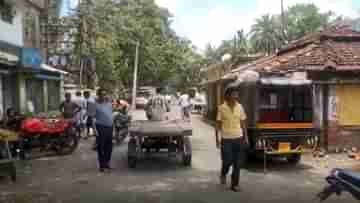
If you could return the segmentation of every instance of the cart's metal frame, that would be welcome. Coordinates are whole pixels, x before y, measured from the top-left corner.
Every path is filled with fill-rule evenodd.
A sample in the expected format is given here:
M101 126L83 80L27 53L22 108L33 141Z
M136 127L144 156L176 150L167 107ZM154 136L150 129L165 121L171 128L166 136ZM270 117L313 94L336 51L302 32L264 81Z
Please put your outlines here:
M176 121L135 121L130 128L130 139L128 143L128 164L130 168L135 168L139 159L145 158L145 153L151 151L151 149L168 149L168 156L171 157L175 155L176 157L181 156L183 165L187 166L191 166L192 156L192 150L190 136L192 136L192 131L186 121L174 120ZM157 125L161 128L162 125L170 125L173 129L164 133L149 130L149 125ZM155 144L149 145L150 140L155 140ZM162 141L162 145L158 144ZM163 145L164 141L167 144ZM147 149L146 151L143 149Z

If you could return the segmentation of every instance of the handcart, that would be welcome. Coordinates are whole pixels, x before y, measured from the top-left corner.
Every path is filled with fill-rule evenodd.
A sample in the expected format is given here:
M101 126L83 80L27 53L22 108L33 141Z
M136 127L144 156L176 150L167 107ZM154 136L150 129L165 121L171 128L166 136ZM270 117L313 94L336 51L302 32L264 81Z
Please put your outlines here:
M166 149L168 153L169 157L175 156L178 157L180 156L184 166L190 166L192 159L192 150L190 136L192 136L192 130L191 123L183 120L174 120L156 121L142 120L140 121L135 121L131 123L129 131L130 133L130 139L128 145L128 166L131 168L135 168L139 160L143 157L144 153L150 152L156 149L156 152L160 152L161 150Z
M17 132L7 130L3 129L0 129L0 171L1 175L5 174L10 176L12 181L15 182L16 180L16 169L15 162L13 158L13 156L18 150L14 149L14 148L19 141L19 137Z

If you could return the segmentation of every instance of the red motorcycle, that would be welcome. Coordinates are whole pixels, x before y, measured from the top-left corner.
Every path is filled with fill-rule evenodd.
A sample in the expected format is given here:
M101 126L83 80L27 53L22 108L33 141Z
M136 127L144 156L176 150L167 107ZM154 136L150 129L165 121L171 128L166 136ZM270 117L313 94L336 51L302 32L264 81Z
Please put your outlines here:
M60 155L65 155L70 154L75 151L77 147L79 142L79 138L76 134L75 126L73 120L65 119L57 119L35 118L29 118L21 121L21 146L22 144L21 157L25 159L29 156L34 149L39 149L40 152L46 152L53 151Z

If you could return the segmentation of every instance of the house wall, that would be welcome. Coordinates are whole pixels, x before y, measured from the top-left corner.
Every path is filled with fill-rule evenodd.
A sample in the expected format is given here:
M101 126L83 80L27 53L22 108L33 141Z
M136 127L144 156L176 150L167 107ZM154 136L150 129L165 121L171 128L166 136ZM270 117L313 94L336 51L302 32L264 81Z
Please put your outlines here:
M23 25L22 21L24 12L24 8L22 4L20 2L22 1L16 1L16 14L14 18L12 23L10 23L3 21L0 17L0 26L1 30L0 35L0 41L6 42L15 45L19 46L23 46Z
M359 110L358 106L360 105L360 84L346 85L337 84L332 90L336 95L334 101L336 108L334 108L336 117L335 122L330 122L329 131L329 140L331 140L331 143L329 143L329 150L342 149L349 149L353 147L360 149L360 127Z
M347 90L346 89L346 85L340 84L333 84L331 85L314 85L314 92L315 96L314 103L314 124L315 128L320 135L321 146L325 147L329 152L333 152L346 149L350 149L354 147L360 149L360 124L357 113L357 108L360 104L360 99L357 97L360 93L354 91L360 91L360 84L356 84L357 88L352 88ZM348 108L345 113L341 113L343 107ZM347 94L348 99L343 95ZM344 103L346 99L348 102ZM342 92L345 90L347 93Z

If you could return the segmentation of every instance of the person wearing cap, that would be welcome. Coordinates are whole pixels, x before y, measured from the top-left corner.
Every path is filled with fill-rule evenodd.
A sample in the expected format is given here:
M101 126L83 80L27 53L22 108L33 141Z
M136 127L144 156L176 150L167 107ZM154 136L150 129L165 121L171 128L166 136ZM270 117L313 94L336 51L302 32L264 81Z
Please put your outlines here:
M247 136L246 119L246 115L242 106L238 101L238 91L234 88L227 88L225 92L224 99L224 103L218 107L217 119L216 132L216 142L217 148L221 148L222 165L221 169L220 180L221 184L226 184L226 178L230 168L232 165L231 185L230 189L235 192L240 191L239 187L240 169L241 164L245 155L245 149L249 142ZM219 137L217 132L221 132Z

